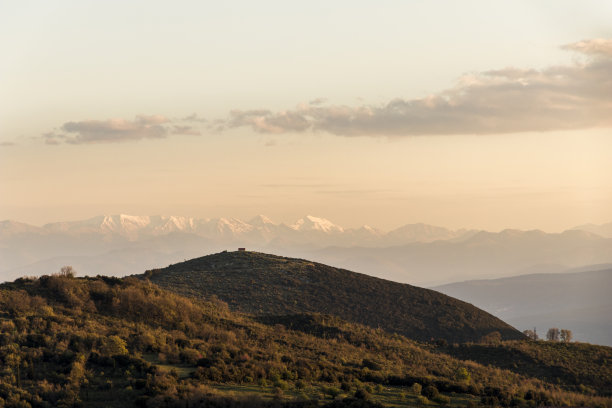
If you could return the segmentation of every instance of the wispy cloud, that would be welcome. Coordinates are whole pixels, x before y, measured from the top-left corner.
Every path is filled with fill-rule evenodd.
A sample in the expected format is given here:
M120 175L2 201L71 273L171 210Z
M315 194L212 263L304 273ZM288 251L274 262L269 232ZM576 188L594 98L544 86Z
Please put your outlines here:
M578 42L565 45L561 48L568 50L572 50L589 55L598 55L608 57L612 57L612 39L591 39L589 40L585 40Z
M174 125L171 132L172 134L183 135L201 135L201 132L197 129L191 126L186 126Z
M195 113L192 114L187 116L186 116L181 119L181 121L186 122L195 122L204 123L208 122L207 119L204 118Z
M4 141L6 142L0 142L0 147L11 147L16 146L16 143L14 142L10 142Z
M256 132L277 134L291 132L322 131L345 136L396 136L462 134L484 134L575 129L612 126L612 39L593 39L566 45L561 48L582 53L591 57L588 61L566 66L556 66L541 70L510 68L489 71L462 76L455 87L420 99L395 99L382 105L340 106L324 105L322 100L316 100L289 110L275 112L267 109L249 110L233 110L226 119L215 121L214 127L219 130L249 126Z
M139 115L133 120L120 119L75 121L65 123L57 130L43 134L42 138L46 144L55 145L64 143L71 144L88 144L121 142L145 139L158 139L165 138L170 134L193 135L200 135L199 131L191 126L185 126L177 124L173 124L171 120L161 115Z

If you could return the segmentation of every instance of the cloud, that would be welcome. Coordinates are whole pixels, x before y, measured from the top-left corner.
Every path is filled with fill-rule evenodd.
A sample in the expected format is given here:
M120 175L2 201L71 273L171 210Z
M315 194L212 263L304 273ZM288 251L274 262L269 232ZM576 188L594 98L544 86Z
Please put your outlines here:
M0 147L11 147L16 146L16 143L14 142L10 142L6 141L4 142L0 142Z
M207 121L208 120L202 117L201 117L195 113L192 114L187 116L186 116L181 119L181 121L186 122L195 122L206 123Z
M177 123L162 115L138 115L133 120L119 119L73 121L64 123L60 128L42 135L42 140L48 145L69 144L88 144L122 142L146 139L158 139L165 138L169 135L201 135L200 131L192 126L188 126ZM181 122L184 120L177 120L176 122Z
M230 112L230 118L224 125L231 128L245 126L249 125L256 131L263 133L283 133L289 131L296 131L301 132L311 127L312 125L310 118L306 117L302 111L287 111L276 113L266 110L255 110L243 111L235 110Z
M170 121L163 116L159 115L145 116L140 114L133 121L122 119L96 120L89 120L64 123L58 131L46 133L43 136L45 143L50 144L69 143L67 144L85 144L111 142L120 142L132 140L149 139L157 139L167 137L168 130L163 125Z
M383 105L339 106L324 105L319 99L290 110L276 112L264 109L254 110L233 110L226 119L214 122L217 130L249 126L256 132L277 134L291 132L322 131L345 136L393 136L471 134L486 134L577 129L612 126L612 40L596 39L566 45L561 48L579 52L592 57L588 62L564 66L556 66L541 70L510 68L482 72L463 76L453 88L419 99L394 99Z
M315 99L310 101L309 104L312 105L320 105L325 103L326 101L327 103L327 98L317 98Z
M612 39L591 39L589 40L585 40L578 42L565 45L561 48L568 50L571 50L583 53L589 55L612 57Z
M172 134L181 135L201 135L201 132L191 126L186 126L174 125L172 129Z

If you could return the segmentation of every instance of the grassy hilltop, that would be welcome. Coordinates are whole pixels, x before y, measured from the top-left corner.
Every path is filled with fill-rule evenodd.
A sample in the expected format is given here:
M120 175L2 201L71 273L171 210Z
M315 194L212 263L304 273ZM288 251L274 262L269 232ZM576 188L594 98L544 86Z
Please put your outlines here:
M225 252L194 259L164 268L149 271L143 276L162 287L185 296L209 298L213 295L228 303L232 310L261 315L279 315L301 313L323 313L337 316L345 320L401 334L413 339L424 341L440 339L450 342L476 341L494 332L499 332L503 339L523 339L523 334L497 318L469 304L435 291L398 283L309 261L253 252Z

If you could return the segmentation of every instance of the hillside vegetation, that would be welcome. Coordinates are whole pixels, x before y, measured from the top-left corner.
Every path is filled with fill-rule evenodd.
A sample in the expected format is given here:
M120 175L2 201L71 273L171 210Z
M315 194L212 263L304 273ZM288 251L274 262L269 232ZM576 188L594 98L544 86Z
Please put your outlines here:
M471 305L435 291L389 281L313 262L253 252L225 252L190 260L161 269L152 270L141 276L171 291L195 298L209 298L214 295L228 304L232 310L261 315L278 315L302 313L323 313L337 316L345 320L401 334L413 339L424 341L442 339L449 342L479 341L482 337L498 331L504 339L523 339L522 333L495 317Z
M433 405L472 406L481 404L526 407L543 405L611 407L609 370L601 370L610 360L610 348L599 348L596 353L585 353L584 358L597 358L580 365L581 369L600 373L601 379L583 376L581 389L577 384L548 382L530 376L527 369L521 373L451 357L444 347L419 344L403 336L344 321L336 317L316 314L281 317L259 317L257 321L247 316L231 312L226 304L213 298L207 301L184 297L164 290L150 282L129 278L75 278L71 276L44 276L38 279L22 279L0 286L0 407L128 407L199 407L262 406L311 407L374 407L381 403L397 406ZM555 360L555 352L565 353L564 349L552 344L548 352L552 356L537 362L540 370L547 370L547 362ZM531 342L523 341L524 347L533 347ZM499 343L502 348L516 343Z

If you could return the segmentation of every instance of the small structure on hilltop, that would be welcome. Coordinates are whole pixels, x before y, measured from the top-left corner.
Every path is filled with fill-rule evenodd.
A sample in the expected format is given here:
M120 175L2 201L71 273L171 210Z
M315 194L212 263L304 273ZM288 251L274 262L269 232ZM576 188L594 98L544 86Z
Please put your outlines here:
M238 248L238 251L242 252L246 251L246 248Z

